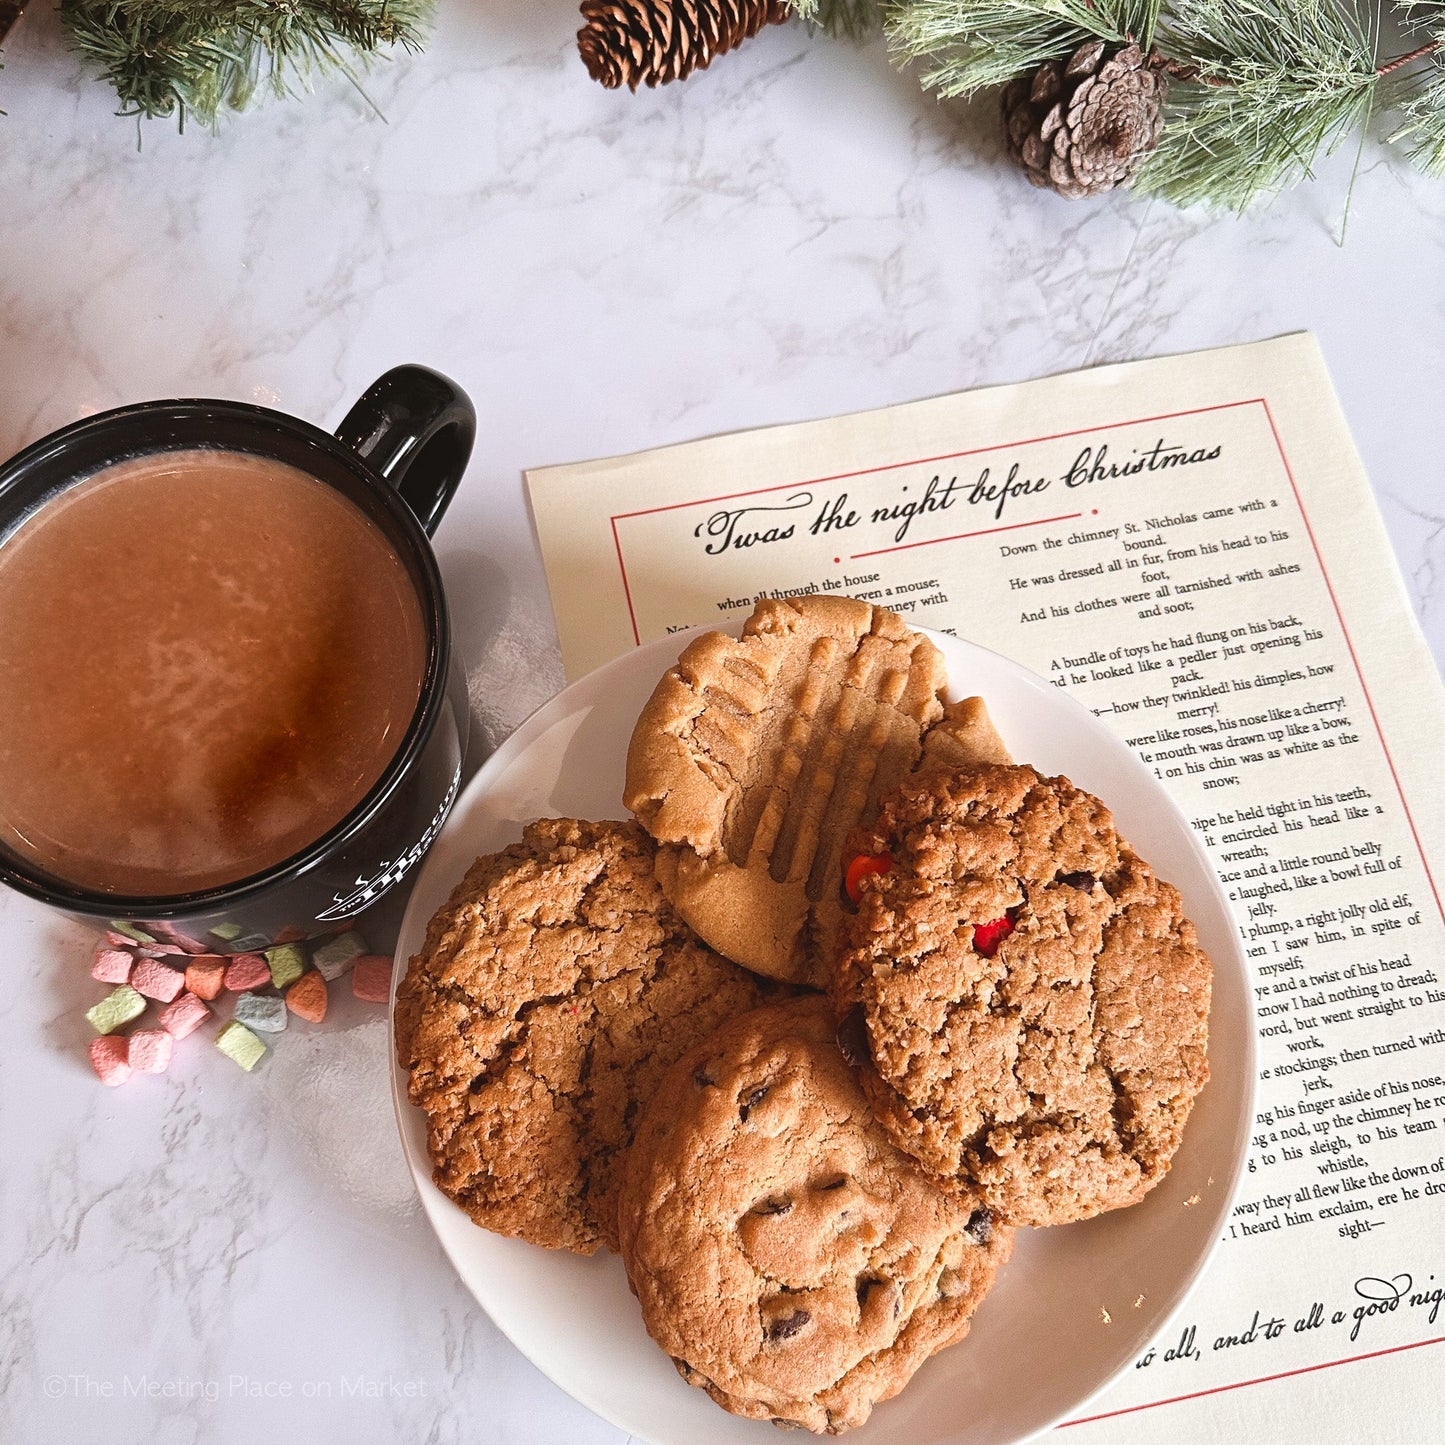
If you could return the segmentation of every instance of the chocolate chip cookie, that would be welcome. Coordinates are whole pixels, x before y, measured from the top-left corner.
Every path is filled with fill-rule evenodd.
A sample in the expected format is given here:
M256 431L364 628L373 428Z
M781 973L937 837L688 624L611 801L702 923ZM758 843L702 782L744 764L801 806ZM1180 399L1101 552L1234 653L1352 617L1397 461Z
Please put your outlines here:
M652 1097L664 1072L685 1050L764 998L763 983L702 945L669 907L654 878L653 843L635 823L544 819L527 826L521 842L478 861L430 924L423 950L411 959L396 1001L396 1033L399 1061L409 1072L409 1098L427 1114L427 1142L437 1185L482 1226L544 1245L587 1253L616 1242L616 1190L639 1103Z
M927 730L944 717L945 666L939 650L886 609L842 596L760 601L738 639L713 631L694 640L658 685L636 724L628 754L624 801L659 843L658 875L667 897L697 933L722 954L766 976L823 987L830 974L841 922L836 880L842 846L849 829L873 817L879 797L916 766ZM1008 760L979 703L971 711L948 714L954 727L938 746Z
M853 1072L840 1055L829 1003L815 994L767 1006L737 1020L679 1060L642 1116L623 1185L619 1213L621 1252L648 1329L686 1378L735 1414L835 1433L864 1421L875 1403L896 1394L929 1356L966 1335L973 1313L1012 1250L1012 1236L967 1189L939 1189L873 1120Z
M904 783L883 805L875 825L854 835L849 850L881 861L862 877L833 988L844 1051L859 1065L867 1097L894 1140L939 1177L975 1187L999 1217L1018 1224L1059 1224L1134 1203L1166 1174L1195 1097L1207 1080L1206 1041L1212 970L1175 891L1117 836L1108 807L1062 778L1045 778L1026 766L989 766L933 773Z

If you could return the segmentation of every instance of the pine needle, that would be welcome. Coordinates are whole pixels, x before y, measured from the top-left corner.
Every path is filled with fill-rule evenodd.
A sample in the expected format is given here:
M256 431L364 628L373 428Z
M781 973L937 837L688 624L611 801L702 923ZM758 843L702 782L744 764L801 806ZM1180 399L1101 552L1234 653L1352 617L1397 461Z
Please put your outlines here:
M1153 38L1161 0L911 0L889 13L888 30L895 50L903 60L925 59L931 66L922 74L922 84L946 97L966 97L1006 82L1070 51L1091 36L1121 45L1131 38L1147 49Z
M61 15L72 43L89 65L113 84L121 101L120 114L197 120L212 127L223 109L243 109L264 90L280 96L308 86L313 73L339 72L356 82L356 68L386 46L418 50L433 8L433 0L191 0L61 0Z
M1160 27L1160 47L1196 80L1176 80L1171 87L1160 144L1141 170L1135 188L1182 206L1205 202L1240 211L1261 194L1270 194L1311 175L1316 161L1369 122L1379 81L1374 58L1374 39L1353 9L1324 0L1192 0L1187 10L1166 18Z
M1421 53L1416 64L1392 67L1385 79L1387 98L1400 115L1402 121L1389 138L1393 142L1405 141L1414 160L1428 175L1445 176L1445 12L1439 4L1412 0L1400 0L1396 8Z
M890 0L788 0L791 9L812 27L830 35L859 38L880 28Z

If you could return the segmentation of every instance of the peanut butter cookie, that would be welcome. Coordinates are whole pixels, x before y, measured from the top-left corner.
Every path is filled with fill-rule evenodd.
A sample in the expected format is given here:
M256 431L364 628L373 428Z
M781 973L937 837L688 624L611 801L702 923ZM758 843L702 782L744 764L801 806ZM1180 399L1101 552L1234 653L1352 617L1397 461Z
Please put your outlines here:
M724 955L766 976L824 987L830 974L839 932L838 866L844 839L852 827L873 818L879 798L919 763L926 731L944 717L944 660L934 645L884 608L842 596L810 596L759 603L738 639L713 631L694 640L658 685L638 720L629 748L624 801L659 843L658 875L668 899L702 938ZM950 729L937 746L954 756L1008 760L980 705L973 699L966 709L949 711Z

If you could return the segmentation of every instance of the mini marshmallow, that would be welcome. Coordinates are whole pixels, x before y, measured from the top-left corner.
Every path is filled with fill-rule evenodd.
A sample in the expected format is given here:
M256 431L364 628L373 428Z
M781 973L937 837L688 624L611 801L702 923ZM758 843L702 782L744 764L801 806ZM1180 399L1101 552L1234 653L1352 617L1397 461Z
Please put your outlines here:
M101 1081L109 1087L118 1087L129 1079L132 1069L128 1061L128 1039L119 1036L107 1035L92 1040L89 1046L89 1054L92 1065Z
M210 1014L205 1002L192 992L186 991L159 1013L160 1026L175 1039L184 1038L194 1031Z
M115 948L103 948L96 951L92 965L92 977L100 981L112 984L122 984L128 982L136 960L131 953Z
M307 936L306 931L293 925L288 925L279 931L275 936L273 942L278 945L304 941Z
M164 1029L138 1029L129 1036L127 1059L132 1071L157 1074L165 1071L171 1060L174 1041L172 1035Z
M108 929L113 932L122 935L129 941L152 945L156 940L154 936L123 920L111 919L108 923Z
M293 942L266 949L265 955L270 971L270 980L276 988L283 989L300 978L306 969L306 959L303 950Z
M252 952L235 955L224 970L224 986L228 991L241 992L257 988L271 982L271 972L265 958Z
M229 946L234 956L243 953L261 953L275 941L261 934L251 934L239 935L229 941Z
M210 1001L215 999L222 990L227 965L221 958L198 957L190 960L186 967L184 976L186 989L200 999Z
M177 929L168 922L160 921L147 925L151 932L159 939L179 947L183 952L195 955L205 954L210 951L204 944Z
M112 928L106 928L104 935L106 942L112 947L125 949L137 947L137 940Z
M319 972L314 970L305 974L286 991L285 998L286 1006L301 1019L316 1024L323 1022L327 1011L328 995L326 980Z
M362 955L354 959L352 973L352 992L357 999L370 1002L385 1003L389 1001L392 971L392 958L380 955Z
M242 935L241 925L234 923L222 923L209 930L209 935L226 943L232 943Z
M129 982L143 996L165 1003L173 1001L185 986L184 973L158 960L143 958L136 963Z
M339 978L356 957L366 954L367 948L365 942L357 932L351 931L336 936L312 949L312 963L328 982Z
M259 1038L241 1023L233 1021L226 1024L217 1035L215 1041L216 1047L246 1071L250 1072L266 1053L266 1047Z
M112 1033L144 1012L146 1007L146 1001L135 989L126 984L122 984L89 1010L85 1016L97 1033L104 1035Z
M287 1024L287 1013L284 1000L278 996L266 996L248 992L237 997L235 1008L235 1020L251 1029L271 1033L283 1031Z

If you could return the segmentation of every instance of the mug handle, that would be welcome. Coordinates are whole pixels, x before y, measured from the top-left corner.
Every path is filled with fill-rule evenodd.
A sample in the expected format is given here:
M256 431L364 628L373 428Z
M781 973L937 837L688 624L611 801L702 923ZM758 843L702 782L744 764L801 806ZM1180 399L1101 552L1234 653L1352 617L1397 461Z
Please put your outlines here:
M387 372L369 386L336 429L335 436L397 490L429 537L434 534L461 480L472 449L476 428L475 411L467 395L444 375L417 365L402 365Z

